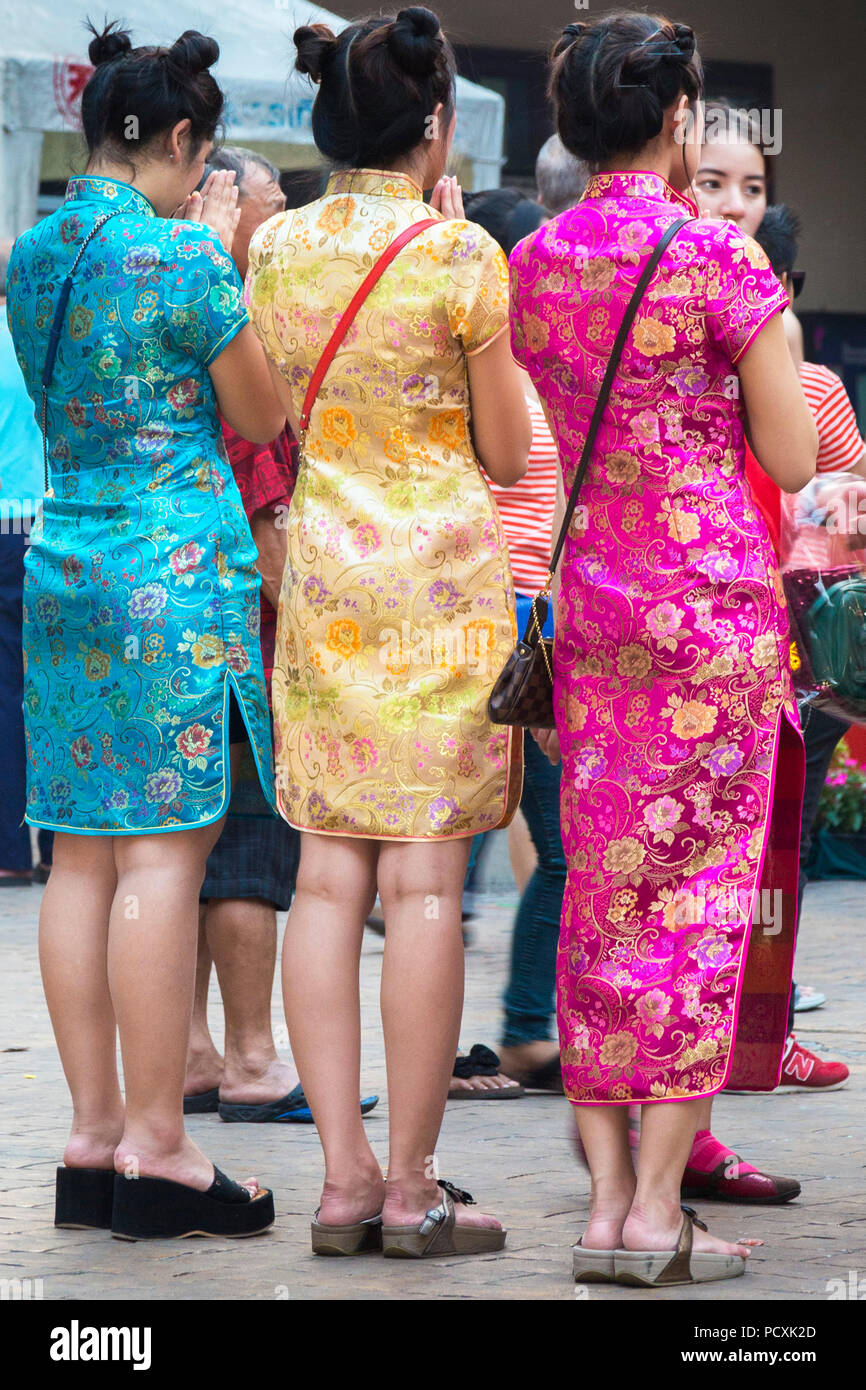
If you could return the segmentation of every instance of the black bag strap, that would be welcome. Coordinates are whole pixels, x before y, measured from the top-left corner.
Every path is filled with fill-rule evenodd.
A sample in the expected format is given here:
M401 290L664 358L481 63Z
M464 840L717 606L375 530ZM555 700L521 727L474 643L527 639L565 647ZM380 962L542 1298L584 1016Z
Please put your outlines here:
M613 346L588 430L578 467L571 489L560 532L551 556L547 584L543 594L548 594L576 506L579 493L588 469L596 437L629 332L646 289L668 245L679 230L693 219L680 218L669 226L654 249L642 272L625 312Z
M43 439L44 491L49 495L49 476L47 430L47 392L52 379L59 342L62 331L74 276L89 243L107 221L121 212L124 208L117 208L112 211L99 216L83 241L62 286L50 329L46 357L41 380L41 424Z

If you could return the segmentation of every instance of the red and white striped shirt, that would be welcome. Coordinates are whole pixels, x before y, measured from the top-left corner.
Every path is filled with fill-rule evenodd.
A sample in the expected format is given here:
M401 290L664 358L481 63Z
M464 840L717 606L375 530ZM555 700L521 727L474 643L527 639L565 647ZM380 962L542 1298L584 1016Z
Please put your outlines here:
M846 470L857 463L866 449L866 445L860 435L856 417L842 380L828 368L819 364L804 362L799 366L800 381L808 404L815 421L819 437L819 449L817 459L817 473Z
M534 597L546 582L552 545L552 531L559 463L555 441L541 407L534 400L526 399L532 423L532 440L527 470L523 478L511 488L500 487L484 474L498 507L506 537L515 589L520 593Z

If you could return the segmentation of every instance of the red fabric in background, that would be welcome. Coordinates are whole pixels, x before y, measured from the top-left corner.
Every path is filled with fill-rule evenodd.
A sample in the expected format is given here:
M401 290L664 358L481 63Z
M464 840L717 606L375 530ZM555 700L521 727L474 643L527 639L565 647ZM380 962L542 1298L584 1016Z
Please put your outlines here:
M765 520L769 530L771 540L778 558L781 547L781 490L763 470L746 443L746 452L745 473L751 488L755 504Z
M264 445L251 443L235 432L225 421L221 420L222 430L230 464L237 483L248 521L262 508L290 504L297 473L298 443L286 428L272 443ZM272 605L262 592L260 597L261 617L261 646L265 677L269 697L274 658L277 614Z

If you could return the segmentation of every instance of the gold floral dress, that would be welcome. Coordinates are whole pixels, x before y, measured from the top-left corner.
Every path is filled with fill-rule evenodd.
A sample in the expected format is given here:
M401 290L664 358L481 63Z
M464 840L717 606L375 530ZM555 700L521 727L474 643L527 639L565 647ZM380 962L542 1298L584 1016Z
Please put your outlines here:
M277 799L284 818L301 830L378 839L425 840L468 835L508 823L520 794L519 740L487 719L487 696L515 641L514 596L504 536L471 441L467 356L481 351L508 327L508 270L504 255L484 229L463 220L442 220L403 248L367 296L325 376L314 405L288 517L288 553L281 594L273 685ZM267 221L252 240L246 294L250 317L270 357L289 384L299 415L308 382L342 311L376 259L399 232L415 221L437 215L408 175L356 168L332 173L322 198Z

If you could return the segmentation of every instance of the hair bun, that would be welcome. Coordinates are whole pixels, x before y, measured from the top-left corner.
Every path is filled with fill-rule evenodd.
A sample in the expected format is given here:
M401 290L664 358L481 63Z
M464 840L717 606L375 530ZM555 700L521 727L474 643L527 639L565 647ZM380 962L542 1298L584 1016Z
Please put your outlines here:
M696 39L693 29L686 25L678 23L672 25L674 36L674 43L681 58L687 62L692 58L696 50Z
M220 52L218 43L212 38L205 36L196 30L186 30L165 53L166 63L185 74L195 74L207 70L218 61Z
M439 38L440 26L437 16L427 8L420 6L411 6L399 12L388 33L387 46L398 63L409 73L416 76L424 76L433 72L436 66L441 46Z
M293 38L297 51L295 69L310 76L314 82L319 83L329 59L333 58L336 48L336 36L327 24L321 23L310 25L304 25L295 30Z
M100 33L88 19L87 27L94 36L89 44L88 52L91 63L97 67L131 51L132 45L129 32L119 27L119 21L111 21Z

